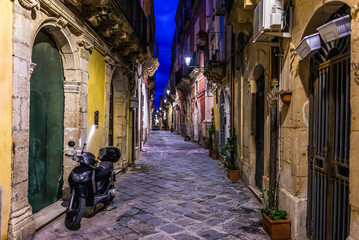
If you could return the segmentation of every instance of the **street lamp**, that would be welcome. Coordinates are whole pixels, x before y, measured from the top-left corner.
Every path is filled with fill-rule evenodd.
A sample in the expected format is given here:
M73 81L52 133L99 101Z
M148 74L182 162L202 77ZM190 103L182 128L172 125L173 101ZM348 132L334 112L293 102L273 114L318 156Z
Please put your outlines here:
M165 98L164 103L167 103L167 99L166 100Z
M168 88L167 93L168 96L170 94L170 90Z
M189 66L191 61L191 57L185 57L185 62L187 66Z

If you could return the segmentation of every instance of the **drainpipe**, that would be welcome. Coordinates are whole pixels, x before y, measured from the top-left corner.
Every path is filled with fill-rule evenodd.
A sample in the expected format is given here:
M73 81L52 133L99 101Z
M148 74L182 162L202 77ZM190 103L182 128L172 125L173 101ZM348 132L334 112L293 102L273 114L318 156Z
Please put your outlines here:
M277 168L278 144L277 146L278 138L278 100L279 96L278 83L278 59L275 54L278 53L278 48L273 47L271 57L271 66L272 64L271 71L272 71L271 78L270 86L271 88L270 92L268 96L269 109L270 113L270 153L269 164L270 162L269 171L270 169L269 178L269 191L275 190L277 182L277 176L276 172ZM275 205L275 195L271 194L269 197L269 207L274 209Z

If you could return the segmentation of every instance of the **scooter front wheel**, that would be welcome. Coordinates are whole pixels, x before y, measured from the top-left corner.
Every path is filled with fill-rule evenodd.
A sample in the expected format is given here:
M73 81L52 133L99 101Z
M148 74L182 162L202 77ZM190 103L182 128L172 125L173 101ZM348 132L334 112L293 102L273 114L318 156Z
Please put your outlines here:
M81 197L75 197L73 200L73 206L68 208L66 213L65 222L65 226L70 230L75 230L79 229L81 220L82 220L83 215L86 203L86 199Z

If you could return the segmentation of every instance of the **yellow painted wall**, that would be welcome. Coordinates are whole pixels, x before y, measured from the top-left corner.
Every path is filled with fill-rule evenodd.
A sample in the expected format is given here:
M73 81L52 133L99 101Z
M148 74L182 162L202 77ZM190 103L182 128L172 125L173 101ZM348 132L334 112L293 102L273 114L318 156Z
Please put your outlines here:
M13 68L12 53L13 47L12 43L13 5L12 1L2 1L0 9L0 50L1 54L0 61L0 125L0 160L1 164L0 173L0 185L2 189L2 194L1 198L2 202L1 211L1 239L3 240L7 238L7 233L11 202L11 154L12 134L11 130L12 126L12 72Z
M106 65L104 57L100 52L94 49L89 56L88 71L89 74L88 89L87 121L88 130L87 135L87 151L91 152L97 156L100 147L103 147L105 142L105 133L104 129L105 125L106 82ZM95 111L99 111L99 124L97 128L94 124Z

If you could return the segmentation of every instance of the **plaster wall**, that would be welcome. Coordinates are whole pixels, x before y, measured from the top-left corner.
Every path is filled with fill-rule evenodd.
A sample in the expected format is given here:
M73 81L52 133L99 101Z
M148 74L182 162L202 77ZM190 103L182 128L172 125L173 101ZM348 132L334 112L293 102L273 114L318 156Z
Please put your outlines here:
M11 174L11 200L10 219L1 218L3 226L8 226L7 239L25 239L32 238L36 228L32 209L28 202L28 178L29 120L30 82L31 73L35 66L31 64L32 46L38 31L45 29L53 38L62 58L65 78L64 85L65 102L64 125L64 153L71 151L66 144L70 140L74 140L78 147L88 135L88 126L93 125L93 107L100 111L100 123L101 129L108 128L108 114L106 115L108 108L106 96L109 91L109 76L111 72L106 65L104 57L99 52L106 53L108 61L113 63L108 57L114 57L106 44L96 35L85 26L62 3L57 1L50 4L46 1L41 2L41 12L36 8L27 8L22 1L9 2L13 8L14 18L1 13L1 18L6 16L6 20L0 22L11 26L13 30L7 30L8 33L13 31L13 35L9 34L2 35L12 39L13 48L12 53L13 57L12 83L12 136L13 152L11 156L11 162L13 169L8 169L7 173ZM63 166L64 170L63 199L68 198L69 188L67 181L68 175L76 164L70 159L64 157ZM90 96L88 100L88 77L101 85L96 87L94 94L90 92ZM106 145L108 130L102 130L100 143ZM98 63L92 62L90 51L97 56ZM127 112L124 112L121 116L125 126ZM6 3L5 7L1 7L1 11L9 10L10 5ZM126 91L126 107L129 102L129 95ZM126 140L122 140L122 148L126 147ZM91 73L89 77L89 59L92 65L90 69ZM11 52L11 44L6 48ZM7 90L7 94L11 94L11 90ZM88 106L92 113L88 114ZM94 152L97 156L98 147ZM13 24L8 20L13 18ZM95 44L98 50L93 49ZM121 63L121 58L116 60ZM96 103L100 103L98 109ZM0 234L4 234L5 228ZM7 64L12 64L10 60ZM126 131L121 137L126 135ZM102 91L97 92L98 88Z
M89 55L89 62L88 69L89 73L88 90L88 98L87 111L88 109L87 120L88 131L87 138L87 150L97 156L99 149L105 145L105 140L106 136L105 131L105 118L106 100L105 102L106 94L106 66L104 57L98 50L94 49ZM95 112L98 111L98 125L96 125L95 120Z
M13 3L10 1L3 1L0 10L0 51L3 55L0 59L0 116L1 114L0 123L0 130L1 134L0 143L1 148L0 153L1 170L0 175L0 186L1 190L0 197L1 201L0 212L1 216L0 237L3 240L7 238L8 223L10 214L11 200L11 164L12 132L12 81L13 63L12 54L13 48L12 35L13 13Z

